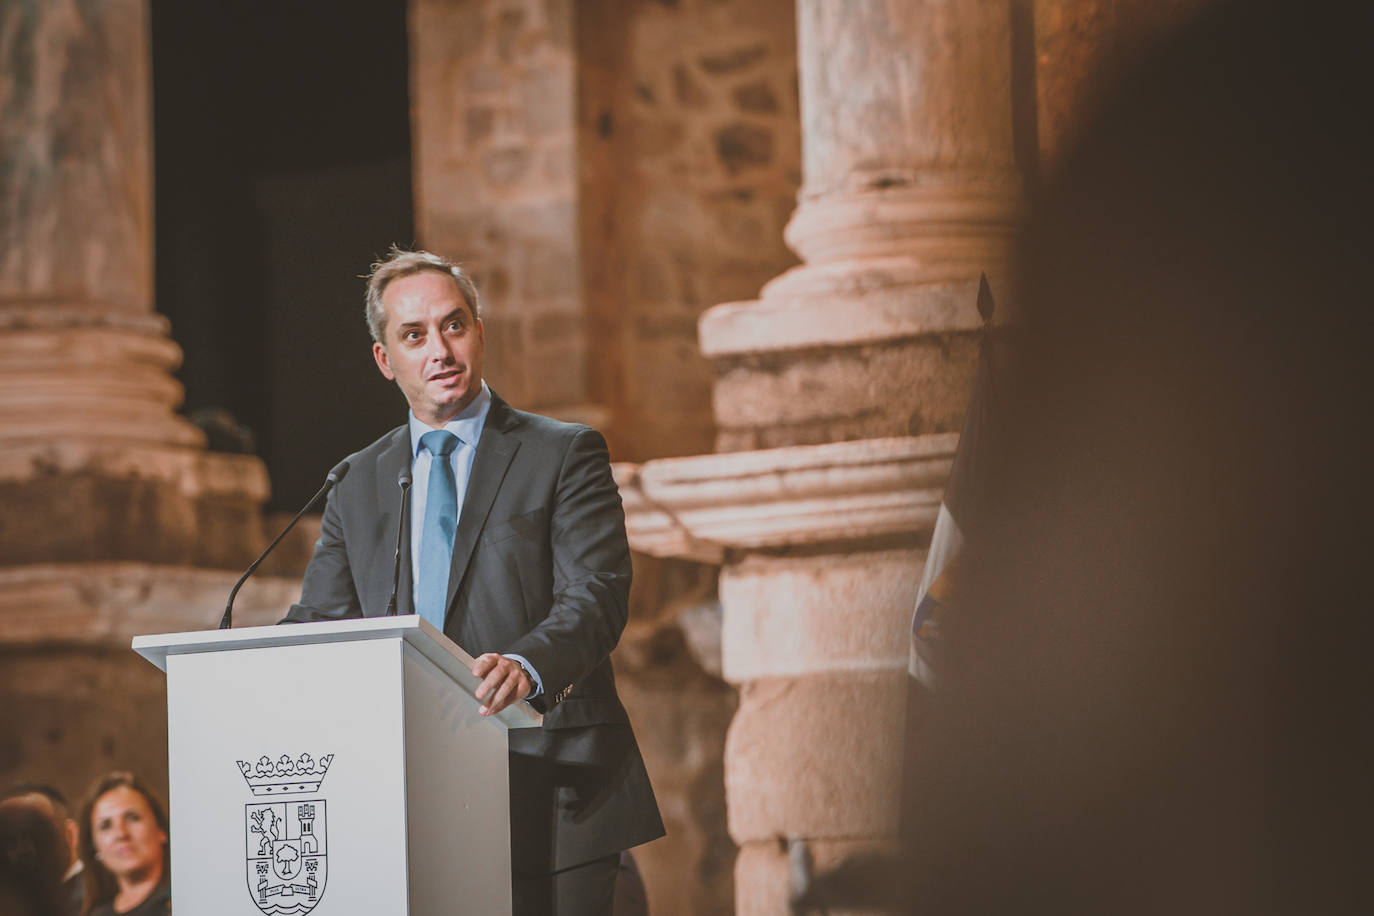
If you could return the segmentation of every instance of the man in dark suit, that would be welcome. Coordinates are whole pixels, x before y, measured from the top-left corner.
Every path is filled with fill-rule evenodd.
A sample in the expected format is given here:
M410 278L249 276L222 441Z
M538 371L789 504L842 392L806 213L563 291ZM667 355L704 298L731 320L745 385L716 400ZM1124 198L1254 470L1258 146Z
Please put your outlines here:
M484 335L476 289L460 267L434 254L394 250L369 279L367 316L378 369L401 388L411 408L408 422L352 456L350 471L331 494L301 596L286 620L301 621L384 615L392 592L394 548L402 496L398 478L411 475L410 524L403 533L399 610L420 613L473 656L482 715L490 715L523 698L543 714L543 727L511 732L512 854L516 913L609 913L620 851L663 835L663 825L627 716L618 698L609 656L626 624L631 570L622 509L603 437L592 429L514 410L482 382Z

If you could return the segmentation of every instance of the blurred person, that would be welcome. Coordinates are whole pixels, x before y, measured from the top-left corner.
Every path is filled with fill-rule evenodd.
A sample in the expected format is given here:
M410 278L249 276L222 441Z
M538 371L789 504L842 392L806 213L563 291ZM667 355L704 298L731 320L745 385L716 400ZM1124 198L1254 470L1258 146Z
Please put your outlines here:
M68 853L62 837L47 808L37 797L28 794L0 800L0 914L7 916L63 916L62 875L67 866Z
M83 899L82 863L79 852L79 826L71 814L70 805L62 792L50 784L33 782L13 784L5 793L3 799L24 798L37 803L49 814L63 839L68 851L63 879L64 916L80 916Z
M169 827L164 807L148 786L132 773L115 771L98 780L81 811L80 852L85 865L85 916L165 916L171 912L170 890Z
M1355 880L1365 866L1359 801L1369 795L1351 752L1354 724L1364 719L1349 617L1369 602L1359 579L1366 537L1358 496L1368 489L1352 449L1367 423L1370 177L1368 38L1374 19L1367 4L1238 2L1212 5L1115 84L1044 187L1027 232L1027 324L1009 335L998 427L1005 436L988 459L979 539L966 546L967 588L944 630L949 677L926 699L911 776L912 908L941 913L1327 913L1360 911Z
M1369 38L1374 20L1369 5L1256 1L1204 5L1183 29L1153 49L1141 65L1112 76L1099 105L1040 189L1025 236L1024 322L999 340L997 438L980 474L982 516L968 525L961 589L943 622L939 689L916 695L907 770L906 839L902 862L852 862L814 879L796 910L844 909L878 892L890 911L961 914L1366 913L1368 775L1357 749L1366 718L1362 633L1368 483L1360 448L1368 422L1371 178Z

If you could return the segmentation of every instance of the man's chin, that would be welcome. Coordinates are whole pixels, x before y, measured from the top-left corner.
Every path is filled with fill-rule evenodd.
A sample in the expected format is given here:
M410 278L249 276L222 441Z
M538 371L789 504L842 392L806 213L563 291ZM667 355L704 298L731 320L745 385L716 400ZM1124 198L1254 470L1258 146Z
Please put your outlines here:
M427 406L428 415L433 418L441 425L452 420L475 399L477 391L473 391L433 400Z

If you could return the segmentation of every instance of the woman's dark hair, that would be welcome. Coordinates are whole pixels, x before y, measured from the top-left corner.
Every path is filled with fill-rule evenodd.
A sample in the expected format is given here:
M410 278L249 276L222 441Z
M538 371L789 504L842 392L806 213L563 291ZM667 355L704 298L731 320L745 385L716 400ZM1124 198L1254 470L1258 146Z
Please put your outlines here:
M103 795L117 788L128 788L142 795L153 814L156 823L169 838L163 849L162 871L163 881L170 880L170 829L165 807L150 787L139 777L128 771L114 771L100 778L89 792L82 807L79 822L80 833L79 853L84 865L82 874L85 893L82 916L87 916L95 907L113 900L118 890L117 882L113 874L97 859L91 821L95 805Z

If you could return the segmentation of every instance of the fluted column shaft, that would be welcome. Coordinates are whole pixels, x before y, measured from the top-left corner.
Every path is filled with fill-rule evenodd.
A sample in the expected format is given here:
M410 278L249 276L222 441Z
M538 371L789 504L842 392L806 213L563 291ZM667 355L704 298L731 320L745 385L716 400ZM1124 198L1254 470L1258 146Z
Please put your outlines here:
M0 330L5 342L0 389L0 448L25 448L58 438L196 446L204 440L196 429L174 415L182 390L169 373L180 364L180 350L168 337L167 321L152 312L152 196L148 22L144 0L108 0L98 3L69 0L23 0L8 5L0 27L0 75L6 90L0 98L0 145L7 152L0 176Z

